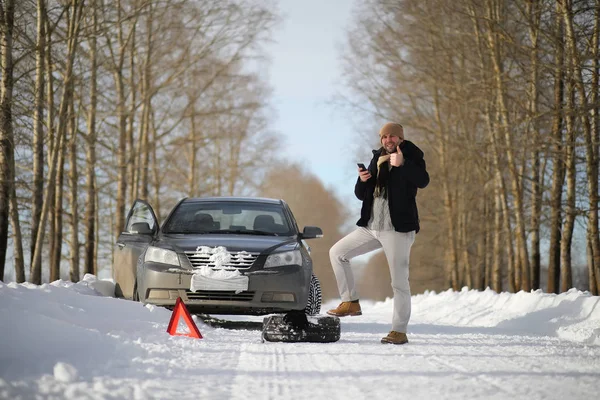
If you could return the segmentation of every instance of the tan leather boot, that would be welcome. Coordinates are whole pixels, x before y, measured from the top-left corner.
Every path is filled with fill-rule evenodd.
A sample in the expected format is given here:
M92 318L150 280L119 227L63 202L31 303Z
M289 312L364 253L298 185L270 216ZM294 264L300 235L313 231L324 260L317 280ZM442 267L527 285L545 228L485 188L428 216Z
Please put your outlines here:
M394 331L391 331L387 336L381 339L381 343L396 344L400 345L408 343L408 341L406 333Z
M339 317L350 316L355 316L362 315L360 304L357 301L356 303L350 302L342 302L337 308L327 311L327 314Z

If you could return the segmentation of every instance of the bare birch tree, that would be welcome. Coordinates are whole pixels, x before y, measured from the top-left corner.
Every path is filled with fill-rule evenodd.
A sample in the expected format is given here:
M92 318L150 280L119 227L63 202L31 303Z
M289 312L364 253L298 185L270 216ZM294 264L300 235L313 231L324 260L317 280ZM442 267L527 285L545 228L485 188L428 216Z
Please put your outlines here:
M584 80L583 63L577 44L571 0L561 0L561 10L563 15L569 54L571 56L573 80L581 112L579 113L582 127L585 149L588 206L587 214L588 218L588 235L591 239L592 263L595 272L600 263L600 240L598 214L599 195L598 191L599 165L598 155L596 149L599 145L597 141L595 144L593 140L596 135L592 130L592 124L590 114L588 110L592 109L587 99L591 97L586 90L586 84ZM595 273L597 288L600 282L600 278ZM567 283L562 290L568 290L571 286ZM596 4L595 16L597 20L598 9L598 4ZM597 86L591 88L591 92L597 92ZM596 78L596 86L598 82Z
M47 23L46 6L46 0L37 0L37 21L36 60L35 97L34 120L33 157L33 175L32 208L31 233L30 247L31 261L35 250L35 240L38 231L43 199L44 151L44 141L45 137L44 124L45 78L46 32L45 28Z
M531 281L531 289L539 289L540 285L541 258L540 247L540 232L541 222L542 200L541 159L540 151L542 143L539 128L539 79L539 43L541 12L541 5L539 1L526 2L526 16L531 50L530 57L530 64L529 101L529 115L527 127L527 133L531 140L531 159L531 220L530 224L531 238L531 271L522 271L529 274Z
M98 22L98 14L97 7L93 7L91 11L91 33L88 38L90 50L89 58L90 66L90 102L88 110L86 143L87 147L86 156L86 175L87 189L85 217L84 216L85 230L84 273L97 275L95 250L97 242L96 229L96 206L97 190L95 173L96 167L96 139L97 90L97 75L98 71L97 50ZM94 5L99 4L95 1Z
M560 13L556 11L555 24L554 67L553 114L551 132L551 139L553 154L552 162L553 166L552 184L550 195L550 239L549 246L547 291L551 293L559 293L560 285L560 256L562 224L562 198L565 175L565 150L563 134L564 119L562 113L564 99L565 65L564 54L563 19ZM560 5L556 1L556 10L560 11Z
M9 232L10 202L14 187L14 141L12 108L14 79L13 74L14 69L13 58L13 35L15 12L15 5L13 0L1 0L0 5L0 26L1 60L0 105L0 280L4 280L5 265Z
M69 128L70 132L69 145L69 184L70 194L69 199L70 205L69 209L70 213L70 223L71 227L70 244L70 271L69 275L71 281L76 282L80 281L80 260L79 249L80 245L79 232L79 204L78 200L79 184L78 153L78 138L79 134L78 123L79 118L72 105Z
M37 281L37 277L41 277L41 254L43 250L43 240L46 220L50 206L48 192L53 190L59 166L60 150L63 146L67 122L69 100L72 96L73 85L72 81L73 77L73 66L81 19L84 0L72 0L70 4L72 15L69 22L68 35L68 51L66 61L66 67L63 80L63 89L58 118L58 126L54 146L50 160L50 170L48 176L48 182L40 219L40 224L37 237L30 277L32 283L40 284L41 282Z
M592 56L592 74L590 104L597 104L599 98L600 84L600 19L600 1L596 1L595 3L593 36L591 52ZM590 292L596 295L600 295L600 265L598 261L598 252L594 252L594 240L593 224L588 224L588 247L588 272L589 288ZM598 171L600 159L600 107L597 105L592 108L591 128L592 136L592 147L595 163L596 161L596 171ZM594 206L589 210L594 213ZM590 204L595 204L590 201Z
M118 144L117 149L117 163L118 163L116 180L117 184L116 210L115 223L115 234L117 235L122 231L125 220L125 209L127 185L127 119L128 115L126 99L125 66L127 51L134 32L134 27L139 17L139 10L134 6L130 12L126 12L122 0L117 0L115 5L116 11L116 24L117 34L116 45L113 45L113 40L111 36L111 30L106 30L106 37L108 48L110 52L110 66L116 86L116 99L115 103L117 119ZM102 7L103 11L107 8Z

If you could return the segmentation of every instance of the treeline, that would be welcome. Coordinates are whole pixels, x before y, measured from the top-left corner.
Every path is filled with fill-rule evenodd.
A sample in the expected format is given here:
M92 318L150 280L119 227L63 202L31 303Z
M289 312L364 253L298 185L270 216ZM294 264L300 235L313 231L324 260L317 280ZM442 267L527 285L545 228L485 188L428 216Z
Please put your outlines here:
M182 196L243 194L257 189L276 139L268 127L268 88L264 74L264 45L278 19L274 3L236 0L0 0L1 81L0 86L0 280L4 280L6 262L14 261L15 281L37 283L60 278L60 260L68 260L71 280L78 281L84 273L97 273L99 262L110 263L115 235L122 231L127 211L134 198L147 199L160 217Z
M372 119L400 121L405 126L407 137L425 148L433 183L419 195L423 229L416 240L418 258L413 257L411 272L424 268L437 268L444 280L442 287L505 290L514 291L540 288L542 261L547 259L547 291L556 293L572 288L573 239L575 230L584 231L589 288L591 293L600 294L600 243L598 227L600 125L599 120L599 60L600 1L548 0L509 1L505 0L366 0L357 11L343 57L345 85L349 88L346 105ZM435 258L426 252L434 253L443 248L442 257Z

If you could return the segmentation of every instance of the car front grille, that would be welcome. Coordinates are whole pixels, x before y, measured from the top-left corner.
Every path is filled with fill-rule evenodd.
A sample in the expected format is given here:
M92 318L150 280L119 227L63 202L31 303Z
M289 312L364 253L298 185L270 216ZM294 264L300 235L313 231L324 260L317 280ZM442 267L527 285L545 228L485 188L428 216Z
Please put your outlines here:
M259 253L239 252L228 252L230 258L229 262L221 265L222 268L241 269L247 269L251 267L258 257ZM185 253L193 268L199 268L204 266L215 267L215 263L210 260L211 254L201 253L190 251L186 251Z
M224 301L243 301L248 302L252 300L254 296L255 292L253 291L245 291L238 293L234 291L215 291L203 290L194 292L187 290L186 294L189 300L201 300Z

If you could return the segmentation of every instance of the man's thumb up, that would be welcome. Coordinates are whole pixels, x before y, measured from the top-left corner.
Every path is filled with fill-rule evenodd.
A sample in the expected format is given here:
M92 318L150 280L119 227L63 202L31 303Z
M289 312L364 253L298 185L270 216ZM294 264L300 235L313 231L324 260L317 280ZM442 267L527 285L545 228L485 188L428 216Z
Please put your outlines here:
M390 155L390 164L393 166L397 167L401 166L404 162L404 157L399 145L397 147L397 152Z

